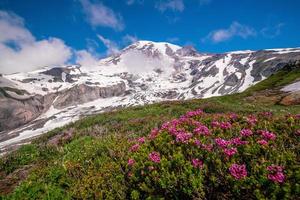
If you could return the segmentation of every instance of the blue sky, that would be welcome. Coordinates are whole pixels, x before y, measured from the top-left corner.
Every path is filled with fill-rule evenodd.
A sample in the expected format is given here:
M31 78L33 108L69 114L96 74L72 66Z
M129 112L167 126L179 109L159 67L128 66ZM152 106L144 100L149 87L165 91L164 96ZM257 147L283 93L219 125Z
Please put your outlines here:
M134 41L139 40L166 41L180 45L192 45L201 52L222 52L248 49L255 50L269 48L294 47L300 46L300 24L299 15L300 1L296 0L156 0L53 0L49 1L43 0L0 0L0 10L2 14L0 22L18 29L31 35L30 47L37 46L42 49L47 45L52 47L59 46L70 51L65 56L69 60L76 59L76 53L81 52L83 57L101 57L119 50ZM18 37L12 38L12 33L2 37L2 44L7 50L29 49L28 45L21 44ZM3 33L0 29L0 41ZM6 57L13 56L5 52ZM1 26L7 30L11 30L5 26ZM28 37L21 40L28 40ZM54 42L50 40L58 39Z

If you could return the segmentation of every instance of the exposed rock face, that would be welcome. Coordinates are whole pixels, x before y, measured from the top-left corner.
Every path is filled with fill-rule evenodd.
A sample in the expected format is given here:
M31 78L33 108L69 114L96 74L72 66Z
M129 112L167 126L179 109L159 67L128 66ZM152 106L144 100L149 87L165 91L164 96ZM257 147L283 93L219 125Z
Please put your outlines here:
M53 95L47 96L43 96L39 95L33 96L27 98L21 99L14 98L11 96L6 95L2 95L1 97L0 95L0 131L7 130L18 127L29 122L38 117L41 113L45 111L49 108L51 100L53 99Z
M280 102L280 104L289 106L290 105L300 105L300 91L296 92L293 92L290 94L284 97Z
M104 98L123 95L126 91L126 87L124 82L122 82L115 85L104 87L97 87L99 86L94 87L88 86L84 84L78 85L75 86L70 89L59 92L58 98L57 98L53 104L55 108L59 108L59 109L84 103L95 100L100 98Z
M18 127L27 123L35 119L44 112L52 105L56 108L60 109L71 106L74 106L101 98L106 98L110 97L123 95L126 91L126 87L124 82L122 82L111 86L103 87L91 87L83 84L74 86L70 89L59 92L55 94L53 93L45 96L39 95L28 96L24 95L18 95L12 92L3 90L0 99L0 131L9 130Z

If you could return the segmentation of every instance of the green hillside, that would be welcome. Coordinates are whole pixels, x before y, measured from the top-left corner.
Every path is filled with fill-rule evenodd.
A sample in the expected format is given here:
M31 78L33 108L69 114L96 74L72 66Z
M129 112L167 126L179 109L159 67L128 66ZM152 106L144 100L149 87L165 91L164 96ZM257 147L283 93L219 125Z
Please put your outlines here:
M239 94L195 100L165 102L149 105L132 107L88 117L64 127L51 131L32 142L5 156L0 161L0 193L4 199L160 199L164 198L171 199L270 199L294 199L300 195L299 140L300 128L299 105L289 106L280 105L279 101L271 100L280 93L279 88L300 78L300 67L288 66L282 70ZM183 130L182 138L167 128L166 122L178 118L179 122L175 129ZM242 145L228 142L226 147L219 146L218 140L231 141L239 136L246 143ZM263 101L257 102L255 98L258 94L263 97ZM243 135L242 130L247 130L252 133L247 136ZM217 126L213 125L214 120L224 125ZM200 149L197 141L203 144ZM230 124L226 129L226 122ZM199 128L200 133L194 129ZM276 136L275 140L272 135Z

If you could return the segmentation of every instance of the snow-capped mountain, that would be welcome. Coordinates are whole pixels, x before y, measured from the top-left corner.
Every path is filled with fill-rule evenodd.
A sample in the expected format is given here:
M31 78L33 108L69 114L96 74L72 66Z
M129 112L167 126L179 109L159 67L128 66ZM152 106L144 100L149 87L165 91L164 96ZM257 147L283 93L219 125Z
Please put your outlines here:
M243 91L252 85L264 79L283 67L288 63L300 60L300 48L272 49L257 51L237 51L220 54L200 53L191 47L183 47L163 42L139 41L123 49L119 54L100 60L98 64L93 66L82 66L76 65L53 67L46 67L37 71L0 76L0 132L0 148L36 136L54 128L63 125L87 115L123 106L139 105L167 100L172 100L198 98L204 98L234 93Z

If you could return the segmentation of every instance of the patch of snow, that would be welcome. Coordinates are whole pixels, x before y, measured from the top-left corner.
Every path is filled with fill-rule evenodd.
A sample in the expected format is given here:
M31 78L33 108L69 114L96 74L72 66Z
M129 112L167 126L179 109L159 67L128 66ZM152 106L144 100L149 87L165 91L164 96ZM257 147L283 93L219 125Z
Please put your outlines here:
M248 62L249 58L249 57L250 56L246 57L240 60L239 62L243 65L247 64L245 63Z
M289 92L295 92L300 91L300 81L293 83L286 86L281 89L282 91Z
M270 58L263 61L266 62L276 59L276 57L274 57Z
M251 50L243 50L241 51L235 51L227 52L225 53L234 54L249 54L255 52Z

